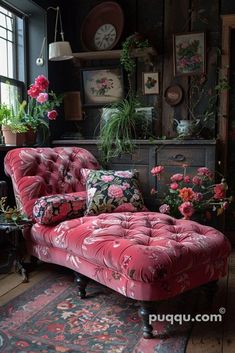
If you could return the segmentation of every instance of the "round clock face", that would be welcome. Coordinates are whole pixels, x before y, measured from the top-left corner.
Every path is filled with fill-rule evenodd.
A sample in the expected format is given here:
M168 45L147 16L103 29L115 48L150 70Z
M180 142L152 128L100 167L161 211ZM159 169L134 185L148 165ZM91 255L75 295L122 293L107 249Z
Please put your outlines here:
M94 44L96 49L99 50L103 50L112 49L113 46L116 40L117 34L115 27L112 24L108 23L100 26L96 31L94 35Z

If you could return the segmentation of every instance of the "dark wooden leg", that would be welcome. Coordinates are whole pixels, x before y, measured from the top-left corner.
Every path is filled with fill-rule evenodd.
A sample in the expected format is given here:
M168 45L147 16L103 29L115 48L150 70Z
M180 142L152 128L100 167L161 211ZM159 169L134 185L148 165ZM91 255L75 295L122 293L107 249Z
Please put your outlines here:
M79 289L78 293L81 299L84 299L86 296L86 291L85 289L89 281L89 280L90 279L85 276L79 273L75 272L74 271L75 276L75 280L74 280L77 284Z
M139 315L141 318L143 322L143 338L148 339L152 338L153 337L152 330L153 332L153 328L149 321L150 314L153 314L154 312L154 307L152 302L143 301L141 302L141 306L139 309Z

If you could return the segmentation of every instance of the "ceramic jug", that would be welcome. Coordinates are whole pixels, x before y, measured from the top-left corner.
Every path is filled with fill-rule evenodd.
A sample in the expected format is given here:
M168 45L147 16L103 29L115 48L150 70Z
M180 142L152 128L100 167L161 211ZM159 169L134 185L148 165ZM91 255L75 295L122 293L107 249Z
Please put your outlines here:
M185 137L187 136L191 136L193 132L193 122L189 120L182 120L178 121L177 119L174 119L177 125L176 129L179 136Z

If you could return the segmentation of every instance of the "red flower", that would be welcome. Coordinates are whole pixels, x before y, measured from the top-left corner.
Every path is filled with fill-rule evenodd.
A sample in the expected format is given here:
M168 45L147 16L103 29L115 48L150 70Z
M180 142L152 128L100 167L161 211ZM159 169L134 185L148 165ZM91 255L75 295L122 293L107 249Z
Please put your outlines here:
M194 209L192 203L188 202L186 202L182 203L179 207L179 210L182 215L183 215L185 219L190 219L190 218L194 212Z
M160 174L164 171L164 167L162 166L157 166L153 168L152 168L151 172L153 176L154 175L155 176Z
M185 187L180 190L179 189L179 193L180 199L181 197L183 201L190 201L194 199L195 195L195 194L192 189L193 188L189 188Z
M40 93L41 93L41 89L36 85L31 85L28 91L27 92L29 96L33 98L37 98Z
M184 179L185 184L186 183L190 183L191 179L190 180L190 176L185 176Z
M42 91L47 89L49 85L49 81L47 79L44 75L39 75L35 80L35 85L39 87L38 88Z
M192 183L199 186L200 185L202 184L202 179L200 177L196 176L194 176L192 180Z
M57 111L55 110L51 110L53 111L49 111L47 114L48 119L51 120L56 120L56 119L58 115Z
M205 176L211 179L213 178L213 173L206 167L200 167L202 168L198 168L198 175Z
M177 190L179 186L178 183L175 182L170 184L170 188L173 190Z
M214 187L214 199L223 199L226 195L226 191L224 187L224 184L216 184Z
M183 174L175 174L170 178L172 182L174 182L177 181L175 182L182 181L184 177Z

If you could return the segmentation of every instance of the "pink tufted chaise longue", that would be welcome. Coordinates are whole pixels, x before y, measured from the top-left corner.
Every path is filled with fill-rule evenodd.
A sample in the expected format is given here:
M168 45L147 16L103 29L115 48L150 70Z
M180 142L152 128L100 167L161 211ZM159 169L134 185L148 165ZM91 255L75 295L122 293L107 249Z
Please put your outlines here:
M24 236L28 251L32 255L38 259L68 267L76 272L80 298L85 298L85 288L89 277L111 288L125 296L142 301L139 313L143 321L143 337L152 338L152 327L149 323L148 318L151 311L150 302L169 298L203 284L215 281L226 274L227 261L230 251L230 245L226 238L218 231L210 227L201 225L192 221L178 220L166 215L154 212L124 212L102 213L98 215L81 215L84 210L81 206L86 198L86 189L81 173L81 168L94 169L99 169L99 165L95 158L86 150L75 147L60 147L56 148L20 148L9 151L5 158L5 171L11 177L17 204L22 207L24 213L34 220L31 228L24 231ZM55 197L57 204L62 201L62 207L67 213L69 207L68 218L64 220L51 206L50 200ZM37 215L44 212L45 199L49 208L46 219ZM48 221L51 215L53 220L52 225Z

